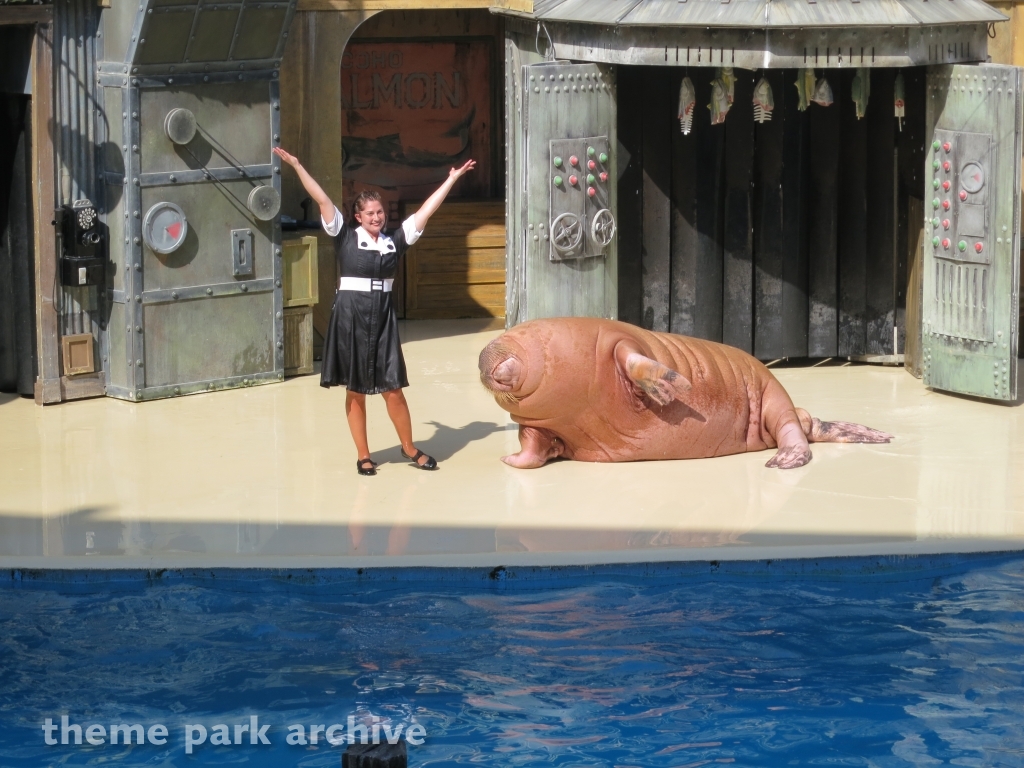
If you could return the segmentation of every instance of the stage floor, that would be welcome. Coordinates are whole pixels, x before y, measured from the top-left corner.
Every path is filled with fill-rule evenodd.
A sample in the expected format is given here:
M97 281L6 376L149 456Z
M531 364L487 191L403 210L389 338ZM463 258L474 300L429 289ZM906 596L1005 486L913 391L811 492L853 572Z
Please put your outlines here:
M411 388L407 390L418 446L441 461L440 472L418 471L403 460L381 398L370 399L370 442L380 473L370 478L359 477L343 411L344 391L321 389L316 375L272 385L137 404L103 398L41 408L26 399L0 394L0 566L7 568L325 567L575 564L652 561L795 558L879 554L1024 550L1024 409L930 392L902 369L849 364L774 370L797 404L822 418L860 422L897 435L890 445L815 445L810 465L790 472L764 468L772 451L713 459L607 465L561 462L536 470L511 470L498 457L518 450L517 429L478 382L476 355L500 328L482 321L422 321L403 324Z

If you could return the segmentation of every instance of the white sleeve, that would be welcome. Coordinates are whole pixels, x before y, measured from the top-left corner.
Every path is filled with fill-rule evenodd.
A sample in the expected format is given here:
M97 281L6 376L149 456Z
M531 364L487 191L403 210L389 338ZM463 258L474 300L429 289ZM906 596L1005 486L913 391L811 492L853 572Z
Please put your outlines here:
M327 234L331 236L337 236L341 231L343 224L343 218L339 209L336 206L333 220L329 223L321 216L322 225Z
M405 220L402 225L407 245L412 245L419 239L423 232L423 230L419 230L416 228L414 215Z

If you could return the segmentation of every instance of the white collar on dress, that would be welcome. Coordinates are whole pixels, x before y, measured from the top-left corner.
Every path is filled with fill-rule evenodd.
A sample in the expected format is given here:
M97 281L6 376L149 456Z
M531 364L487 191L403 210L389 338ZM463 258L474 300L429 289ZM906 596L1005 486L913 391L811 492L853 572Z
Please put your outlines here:
M359 226L355 231L360 249L378 250L381 254L393 253L395 250L393 240L382 232L380 232L375 243L373 239L363 227Z

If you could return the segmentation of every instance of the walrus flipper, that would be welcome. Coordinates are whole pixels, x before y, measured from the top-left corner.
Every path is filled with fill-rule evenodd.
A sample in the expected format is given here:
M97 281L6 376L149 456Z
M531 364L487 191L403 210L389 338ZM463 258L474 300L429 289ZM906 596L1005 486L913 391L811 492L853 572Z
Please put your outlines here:
M521 449L519 453L502 457L502 461L512 467L525 469L541 467L550 460L561 456L564 448L564 444L561 439L546 430L520 425L519 434Z
M616 359L623 374L641 391L661 406L665 406L677 399L685 403L688 399L692 386L686 377L662 364L620 344L616 350Z

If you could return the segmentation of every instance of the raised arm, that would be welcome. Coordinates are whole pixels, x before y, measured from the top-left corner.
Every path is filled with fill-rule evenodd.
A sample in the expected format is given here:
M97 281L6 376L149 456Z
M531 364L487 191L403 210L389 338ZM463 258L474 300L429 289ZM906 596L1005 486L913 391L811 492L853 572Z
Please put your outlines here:
M414 222L417 230L423 231L430 217L439 207L457 180L463 175L475 167L475 160L469 159L460 169L452 168L447 179L424 203L414 215Z
M279 147L275 147L271 150L285 162L294 168L305 190L320 208L321 216L325 222L333 222L335 215L335 205L319 185L304 168L296 157Z

